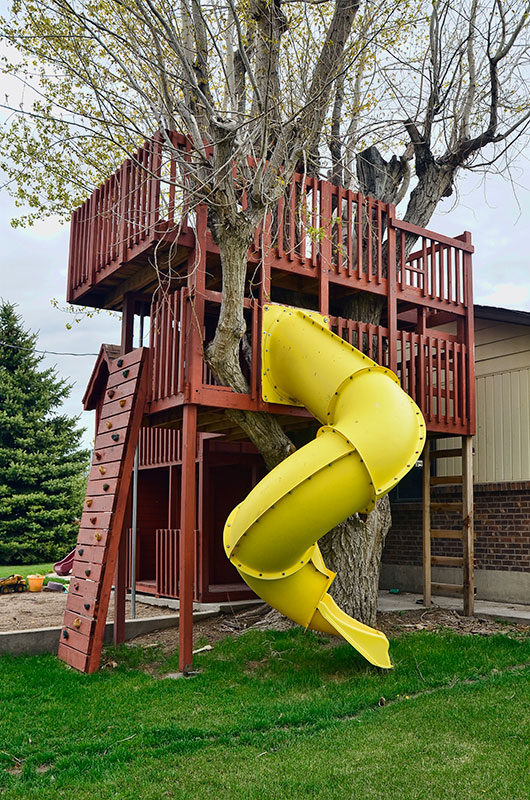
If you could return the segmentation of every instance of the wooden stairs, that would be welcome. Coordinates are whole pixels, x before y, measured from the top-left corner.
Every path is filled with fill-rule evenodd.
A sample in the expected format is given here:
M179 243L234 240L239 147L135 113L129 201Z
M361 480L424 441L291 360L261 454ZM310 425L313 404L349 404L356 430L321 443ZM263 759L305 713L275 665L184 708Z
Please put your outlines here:
M423 455L423 570L424 604L430 607L432 600L432 594L445 595L462 595L464 615L471 617L474 613L474 550L472 436L462 436L461 446L434 450L430 449L431 440L427 440ZM462 569L462 584L432 582L432 566L458 567ZM436 477L431 475L431 461L441 459L461 459L462 468L459 474ZM438 540L458 540L462 542L462 555L431 555L431 543L433 539ZM431 489L438 486L453 486L461 488L462 501L432 501ZM454 520L454 527L441 529L431 527L431 512L443 512Z
M140 348L112 361L95 442L95 447L85 499L72 574L58 652L59 658L80 671L90 673L98 670L117 556L128 502L134 456L146 400L147 376L147 350Z

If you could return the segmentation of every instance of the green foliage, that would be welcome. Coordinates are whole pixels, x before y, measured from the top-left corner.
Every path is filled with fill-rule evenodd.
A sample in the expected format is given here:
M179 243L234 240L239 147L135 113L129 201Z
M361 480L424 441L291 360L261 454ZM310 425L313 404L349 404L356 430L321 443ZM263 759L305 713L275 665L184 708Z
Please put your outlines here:
M83 431L77 427L78 420L60 413L60 406L72 388L58 376L54 368L39 369L42 358L35 353L36 335L25 331L13 305L3 302L0 306L0 563L5 564L55 560L63 555L68 547L74 545L77 527L74 519L80 515L88 464L88 452L79 447Z

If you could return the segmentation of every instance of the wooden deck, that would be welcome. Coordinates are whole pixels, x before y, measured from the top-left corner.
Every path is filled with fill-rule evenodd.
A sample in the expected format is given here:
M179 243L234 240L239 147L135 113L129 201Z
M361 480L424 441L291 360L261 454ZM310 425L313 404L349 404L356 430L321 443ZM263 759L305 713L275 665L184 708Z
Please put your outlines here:
M453 239L398 220L394 207L319 179L297 174L272 212L258 229L248 255L246 318L252 359L246 371L250 391L243 395L218 385L203 363L203 344L213 337L221 300L221 269L218 250L208 229L206 209L200 206L190 211L178 186L176 150L184 159L190 148L183 136L171 134L174 150L168 149L158 134L143 146L73 214L67 299L95 307L124 309L128 298L142 298L151 308L150 366L151 370L146 423L179 428L184 405L197 405L199 430L223 433L231 439L242 435L223 413L228 407L277 413L288 428L308 425L305 410L270 404L261 398L259 349L262 305L266 302L290 303L315 309L329 316L333 330L398 375L403 387L422 408L430 434L472 434L475 430L471 254L474 250L468 233ZM384 303L382 325L371 326L346 319L344 301L359 291L382 296ZM172 280L161 293L155 261L164 268L171 267Z

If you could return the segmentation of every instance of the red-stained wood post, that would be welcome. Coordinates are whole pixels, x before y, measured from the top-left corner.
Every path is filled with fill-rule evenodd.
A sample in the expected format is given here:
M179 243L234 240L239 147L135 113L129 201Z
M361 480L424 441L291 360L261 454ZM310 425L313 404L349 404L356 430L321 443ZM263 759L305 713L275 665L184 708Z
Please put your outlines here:
M387 318L389 353L389 367L395 374L397 371L397 270L396 231L392 224L392 222L395 217L395 206L388 204L388 233L387 256Z
M123 528L121 532L114 578L114 615L113 638L114 644L117 645L125 641L125 617L127 573L126 566L126 529L128 525L129 514L127 512ZM136 304L136 297L129 293L124 296L122 315L121 342L121 354L125 355L133 349L134 315ZM130 507L130 499L127 506Z
M183 409L182 436L182 465L179 554L179 670L186 675L192 668L192 652L194 575L195 557L196 499L196 448L197 426L197 405L185 405Z

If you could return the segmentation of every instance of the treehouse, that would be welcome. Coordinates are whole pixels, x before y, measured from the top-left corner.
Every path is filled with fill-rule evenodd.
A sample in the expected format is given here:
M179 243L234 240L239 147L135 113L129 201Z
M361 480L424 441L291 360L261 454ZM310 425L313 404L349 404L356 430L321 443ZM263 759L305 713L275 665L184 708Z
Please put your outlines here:
M200 205L190 209L178 181L179 162L189 157L189 142L174 132L170 149L158 134L129 159L72 214L67 297L70 303L122 311L122 336L119 350L103 346L83 402L97 413L95 450L59 655L82 671L97 670L111 584L115 583L115 640L123 638L125 589L131 574L131 475L136 447L139 441L135 578L141 591L181 598L180 659L183 670L191 665L191 613L193 600L248 598L250 592L223 553L221 533L227 515L265 471L260 457L226 409L257 411L275 415L297 444L318 426L306 409L272 402L262 392L261 333L263 308L267 303L297 306L321 313L336 334L397 375L401 385L423 411L429 437L424 453L425 602L430 602L432 563L463 567L462 585L433 586L437 591L461 592L467 612L472 613L473 596L471 438L475 431L472 274L472 246L469 232L453 239L399 220L393 206L314 177L295 173L282 198L256 231L248 256L244 309L247 331L240 359L249 390L242 394L219 384L203 360L204 345L213 338L221 304L222 278L219 251L208 225L207 209ZM451 480L430 475L436 458L461 456L463 473L453 479L463 487L462 503L445 510L455 516L445 530L430 530L431 487ZM382 309L379 324L351 320L349 310L364 297L376 296ZM430 556L430 538L462 539L462 556ZM149 319L148 346L134 347L134 318ZM452 449L436 449L437 438L461 437Z

